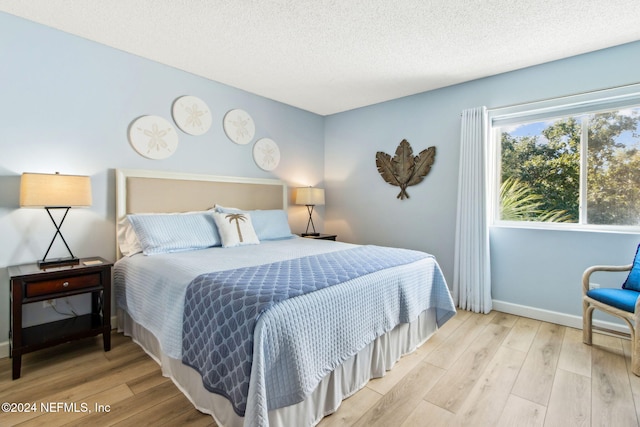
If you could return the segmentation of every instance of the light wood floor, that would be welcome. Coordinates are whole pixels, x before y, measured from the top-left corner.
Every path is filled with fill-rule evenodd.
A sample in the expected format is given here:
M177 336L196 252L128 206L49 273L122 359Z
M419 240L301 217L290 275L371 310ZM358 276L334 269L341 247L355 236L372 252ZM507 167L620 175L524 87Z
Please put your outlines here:
M582 345L580 330L496 312L482 315L461 311L416 352L405 357L383 378L370 381L367 386L344 402L338 412L322 420L320 427L347 426L563 426L637 426L640 406L640 379L630 373L630 343L626 340L599 334L594 334L594 346ZM214 426L212 418L196 411L170 380L162 377L158 365L127 337L113 333L111 352L103 353L100 338L64 345L23 356L22 378L12 382L10 359L0 359L0 402L29 403L49 402L76 403L80 412L84 403L92 413L62 411L57 413L0 413L0 426L35 426L128 425ZM94 404L109 405L109 412L97 413Z

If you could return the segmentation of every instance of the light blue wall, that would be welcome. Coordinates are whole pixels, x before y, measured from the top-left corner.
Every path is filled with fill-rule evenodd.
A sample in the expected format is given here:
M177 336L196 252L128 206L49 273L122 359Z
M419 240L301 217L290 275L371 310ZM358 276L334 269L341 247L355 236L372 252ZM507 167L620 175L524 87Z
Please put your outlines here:
M323 184L323 117L205 79L0 12L0 346L8 339L9 287L6 266L30 262L41 259L55 230L43 209L18 209L19 177L24 172L54 172L91 175L94 205L88 209L72 209L63 227L63 233L77 256L102 256L108 259L115 258L114 212L115 208L114 168L152 169L235 176L282 179L292 187ZM129 146L126 129L134 119L142 115L159 115L172 122L170 110L173 101L181 95L193 95L205 100L213 114L213 127L203 136L190 136L178 130L180 141L176 153L168 159L154 161L141 157ZM256 124L256 138L269 137L278 143L282 156L281 163L273 173L263 171L256 166L251 155L252 145L235 145L225 135L221 125L224 114L232 108L242 108L251 114ZM301 232L306 225L306 207L291 204L289 214L293 232ZM32 306L24 319L30 324L46 314ZM51 256L65 256L64 246L59 245Z
M327 117L325 123L325 174L327 201L325 227L347 241L409 247L436 254L448 282L452 283L459 164L460 114L464 109L483 105L492 108L640 82L640 42L613 48L404 98ZM590 232L568 232L497 228L491 230L492 283L493 299L571 315L581 315L580 275L587 266L599 263L629 263L640 240L640 235ZM415 153L434 144L437 148L436 160L431 172L422 183L408 189L411 199L402 201L395 199L398 189L385 183L376 170L375 153L380 150L392 155L401 139L408 139ZM609 279L597 278L603 285Z
M72 210L63 230L76 255L114 258L114 168L155 169L226 175L281 178L293 187L301 185L325 185L327 208L318 210L317 228L339 234L339 240L415 248L436 254L448 281L452 282L461 110L478 106L497 107L639 82L640 43L635 43L330 116L325 118L54 30L0 12L0 270L0 347L7 337L9 308L6 266L41 259L54 230L42 210L18 209L19 176L23 171L91 174L94 200L92 208ZM616 234L585 232L559 232L500 228L491 230L493 298L513 303L576 315L580 313L580 274L590 264L628 262L640 238L637 234ZM180 133L179 151L169 159L154 162L138 156L128 144L126 130L132 120L141 115L157 114L171 121L170 105L180 95L195 95L206 101L214 114L214 126L206 135L195 137ZM406 138L417 152L434 144L438 150L434 167L423 183L409 188L410 200L396 200L398 189L383 182L375 167L375 153L380 150L392 154L400 141ZM274 174L259 170L250 156L251 146L236 146L225 137L220 124L225 111L240 107L251 113L257 125L257 137L269 137L278 142L283 159ZM292 205L288 212L294 231L301 231L306 223L306 209Z

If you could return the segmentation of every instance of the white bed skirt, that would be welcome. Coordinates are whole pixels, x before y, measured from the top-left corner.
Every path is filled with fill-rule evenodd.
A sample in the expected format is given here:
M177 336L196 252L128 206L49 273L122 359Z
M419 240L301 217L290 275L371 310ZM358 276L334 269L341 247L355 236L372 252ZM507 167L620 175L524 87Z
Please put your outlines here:
M269 427L309 426L316 425L323 417L336 411L343 400L361 389L370 379L381 377L404 355L413 351L427 340L437 329L435 318L435 309L429 309L421 314L417 320L407 324L401 324L386 334L376 339L325 377L307 399L295 405L269 411ZM138 344L161 366L163 375L172 379L178 388L182 391L198 410L213 416L217 424L222 427L243 427L245 418L237 415L226 398L209 392L203 386L201 378L195 370L182 364L181 360L171 358L163 353L156 337L145 328L137 323L124 310L118 309L118 331L130 336Z

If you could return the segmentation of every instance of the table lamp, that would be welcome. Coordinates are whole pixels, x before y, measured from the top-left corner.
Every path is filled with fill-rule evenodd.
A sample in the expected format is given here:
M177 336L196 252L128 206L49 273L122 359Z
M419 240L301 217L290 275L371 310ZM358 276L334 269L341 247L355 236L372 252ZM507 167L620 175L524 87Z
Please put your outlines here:
M324 194L324 189L309 187L302 187L297 189L296 198L296 204L301 205L306 205L309 215L306 231L302 235L303 237L308 236L319 236L315 229L312 218L313 209L315 205L324 205L325 201ZM311 225L313 232L309 232L309 226Z
M68 212L71 207L90 207L92 202L90 176L62 175L57 172L55 174L23 173L21 177L20 194L20 207L45 208L55 227L56 231L42 260L38 260L38 266L43 269L50 267L79 264L79 259L74 256L60 230ZM62 240L69 253L70 257L51 259L47 260L47 256L58 234ZM51 209L64 209L64 214L58 224L51 213Z

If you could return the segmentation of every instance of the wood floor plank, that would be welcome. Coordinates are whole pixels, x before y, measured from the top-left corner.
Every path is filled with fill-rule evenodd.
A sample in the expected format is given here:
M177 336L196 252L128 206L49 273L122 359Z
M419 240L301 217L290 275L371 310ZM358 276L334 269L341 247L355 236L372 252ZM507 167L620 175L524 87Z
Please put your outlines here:
M44 381L36 383L30 383L26 387L13 391L8 399L19 402L34 401L44 401L60 395L62 389L65 393L72 393L68 396L61 396L68 400L92 391L94 393L99 390L91 390L92 387L103 387L110 388L115 383L122 380L129 372L132 378L134 374L145 374L156 368L145 354L139 354L133 359L127 359L127 363L123 365L109 363L106 359L84 367L79 371L77 367L70 371L63 371L52 375ZM80 395L77 391L80 386Z
M395 364L391 370L387 371L383 377L372 379L366 386L380 394L385 394L401 381L407 374L423 361L424 357L424 353L420 352L415 352L404 356ZM438 340L434 340L433 344ZM428 345L429 343L424 344Z
M399 425L408 417L427 391L436 383L443 373L442 369L423 362L406 375L404 379L380 399L376 405L357 420L354 426L365 427L375 426L384 427L392 425Z
M475 385L459 412L457 418L458 424L464 426L493 426L498 421L499 417L509 398L511 389L525 360L526 353L501 346L491 360L487 368Z
M622 342L625 358L631 389L632 394L635 405L636 411L636 415L640 421L640 377L633 374L631 370L631 341L623 338Z
M22 371L22 376L16 380L11 380L11 374L7 373L0 381L0 400L4 401L15 394L19 390L23 390L28 387L32 386L39 387L42 383L65 377L70 370L77 369L82 370L89 367L106 362L105 357L94 348L88 353L82 354L65 352L66 358L52 358L48 360L43 365L35 366L27 361L27 355L23 357L23 365L25 362L30 366Z
M566 327L544 322L540 327L535 337L521 371L515 384L512 393L526 399L544 406L548 404L557 365Z
M424 427L428 425L430 427L462 427L456 417L456 415L442 408L427 401L421 400L409 416L404 421L400 426L403 427ZM480 425L474 424L476 426Z
M78 411L66 411L54 413L43 414L24 423L19 424L20 427L34 427L38 426L49 427L62 426L74 421L78 421L82 419L90 425L91 414L98 411L108 411L112 405L134 395L125 383L85 398L80 401L75 401L80 409L88 408L88 412ZM61 402L70 402L73 400L57 400Z
M556 373L549 403L546 414L544 425L548 427L561 426L591 426L591 381L590 377L585 376L561 369L558 369Z
M140 347L130 339L122 334L112 334L112 343L111 350L108 352L103 352L106 359L112 361L117 361L117 359L130 357L137 347L138 348ZM119 337L119 339L114 339L113 337Z
M459 358L427 394L424 399L451 412L456 413L460 408L508 333L509 328L489 323Z
M30 388L25 392L17 393L11 398L18 402L34 402L38 407L49 402L58 402L71 404L78 407L87 402L87 398L101 392L112 389L120 384L124 384L127 379L153 371L157 371L157 364L148 358L141 357L134 363L121 366L102 366L106 375L93 378L87 378L82 371L70 371L65 387L59 389L54 386L43 385L41 390L36 393ZM41 416L41 412L24 412L12 417L14 422L21 422ZM6 414L0 413L0 426ZM130 391L127 386L128 394L134 395ZM104 361L104 365L109 363Z
M619 354L615 349L593 345L592 352L592 425L601 426L607 425L616 426L638 426L638 418L634 407L627 403L633 400L624 354Z
M495 427L542 427L543 425L546 412L546 407L535 403L512 394L510 395L506 405Z
M456 314L454 318L459 319L457 320L463 321L467 320L470 317L476 315L476 314L471 311L463 310L459 308L457 308L457 310Z
M558 365L558 369L562 369L568 371L587 377L591 378L591 346L584 344L582 340L582 331L574 328L567 328L565 334L560 354Z
M447 340L448 335L443 334L442 336L438 331L430 337L426 342L416 349L415 353L423 360L432 353L440 347Z
M181 413L178 416L169 418L158 423L156 427L173 427L178 426L201 427L216 427L218 426L212 416L203 414L196 410L195 408L191 407L188 412ZM137 427L141 426L133 426Z
M542 322L537 320L523 317L519 317L505 340L504 345L519 351L528 352Z
M622 343L622 339L619 337L608 335L609 334L593 333L593 345L600 347L605 347L611 350L616 354L622 355L624 352Z
M128 379L126 383L127 385L134 394L137 394L144 391L154 387L158 385L171 380L167 377L162 376L160 366L156 364L157 369L145 375L140 375L135 378Z
M190 411L191 404L183 394L176 394L170 398L137 413L119 422L112 424L114 426L121 427L132 426L151 425L155 426L166 420L174 418Z
M28 398L35 400L52 392L72 387L79 382L86 382L85 378L97 379L107 376L111 373L110 369L117 369L117 365L131 363L148 359L145 353L138 351L140 347L132 343L130 339L123 341L116 336L121 334L113 334L116 338L110 352L104 352L101 339L98 343L91 339L76 341L29 354L23 356L23 364L28 363L30 369L23 369L23 375L17 380L11 381L9 376L6 382L0 379L0 401L23 401ZM115 356L115 363L110 363L106 355L113 352ZM69 372L81 372L83 376L70 376Z
M93 413L90 418L72 422L64 425L68 427L74 426L86 426L88 421L93 425L110 426L134 416L139 413L155 406L179 394L179 391L172 382L168 382L133 396L128 399L111 405L109 412L99 413Z
M471 316L462 313L468 313L466 312L461 312L459 309L454 316L445 323L445 324L438 328L437 334L443 337L448 337L452 333Z
M444 369L449 369L468 347L493 319L496 315L496 311L489 314L484 315L473 313L451 334L441 346L424 360L427 362Z
M419 363L443 345L451 334L463 323L458 318L467 319L471 316L459 316L460 311L455 317L451 319L425 342L412 353L402 357L396 365L382 377L373 379L366 386L381 394L385 394L392 388L411 370Z
M496 312L496 317L495 315L494 319L490 322L496 324L510 328L512 328L519 318L519 317L511 314L499 312Z

